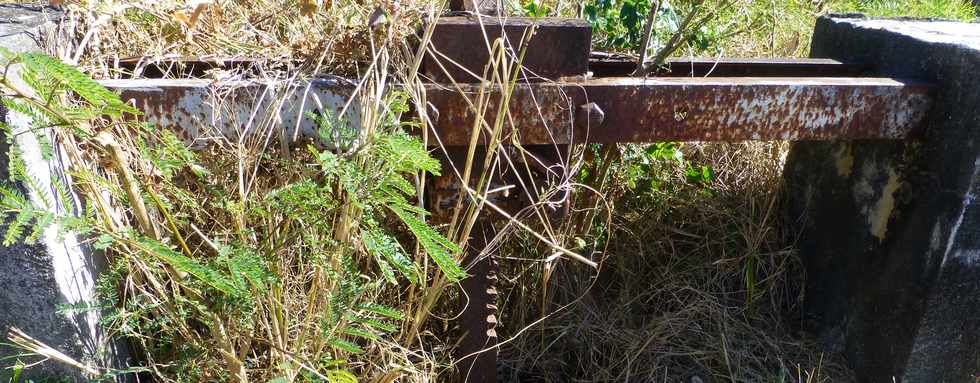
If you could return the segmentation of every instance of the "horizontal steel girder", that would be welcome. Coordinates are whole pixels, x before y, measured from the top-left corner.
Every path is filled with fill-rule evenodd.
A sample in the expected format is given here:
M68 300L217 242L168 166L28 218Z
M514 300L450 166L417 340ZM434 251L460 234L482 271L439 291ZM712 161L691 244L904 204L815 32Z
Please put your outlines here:
M654 77L859 77L869 68L856 63L846 63L831 59L799 58L769 58L765 59L743 58L696 58L685 57L667 59L665 63L653 71ZM591 52L589 63L589 70L596 77L615 77L630 76L637 68L637 58L628 55L598 52Z
M504 140L517 140L523 144L554 144L683 141L906 139L919 133L932 103L931 87L924 83L878 78L731 78L603 78L567 83L517 84L506 108L509 113L503 129ZM256 82L216 82L208 80L108 80L101 82L146 112L145 121L182 133L187 140L202 139L220 132L227 137L240 137L262 121L277 121L289 137L298 125L303 136L315 137L315 123L304 113L318 110L337 116L352 95L355 86L344 80L322 79L292 87ZM476 119L472 105L479 92L479 84L426 84L427 109L434 122L432 128L443 145L469 145ZM481 140L486 138L498 110L500 92L489 88L489 104L481 130ZM347 110L346 119L350 128L359 125L358 103L354 101Z

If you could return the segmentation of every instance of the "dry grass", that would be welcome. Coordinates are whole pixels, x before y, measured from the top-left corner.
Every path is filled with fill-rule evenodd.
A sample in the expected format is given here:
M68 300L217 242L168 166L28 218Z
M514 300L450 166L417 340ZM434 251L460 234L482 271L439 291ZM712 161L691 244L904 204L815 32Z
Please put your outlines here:
M512 224L501 232L503 262L502 311L502 376L513 381L675 381L696 376L705 381L848 381L849 374L832 355L823 356L815 345L797 337L802 272L792 249L793 233L784 232L780 210L780 177L785 145L778 143L690 144L684 150L690 162L712 166L717 177L707 187L688 182L680 165L667 163L657 172L662 188L648 193L629 193L616 180L602 188L605 198L591 199L587 188L577 189L589 209L557 223L528 211L519 219L543 232L552 243L604 259L599 272L554 255L555 249ZM257 59L263 77L293 80L319 73L365 75L366 64L380 56L370 49L374 32L368 20L381 9L389 18L385 41L401 41L417 31L420 19L437 5L433 0L411 0L394 2L326 1L311 17L293 0L220 1L216 4L175 1L90 1L71 2L58 54L98 77L110 78L124 75L115 60L130 56L150 56L146 61L175 56L209 56ZM374 299L403 307L409 315L401 340L385 342L351 368L377 381L431 381L445 378L455 340L447 336L458 310L456 289L438 276L426 285L385 289ZM760 11L771 6L752 1L735 8L745 14L727 20L763 20L762 27L740 35L726 53L735 56L761 52L800 55L806 49L812 17L827 8L820 2L790 2L783 10ZM459 194L471 197L447 232L450 238L462 244L492 182L481 179ZM415 81L411 65L414 52L406 45L387 46L384 68L366 74ZM303 312L307 271L300 270L280 303L268 296L268 306L282 305L282 312ZM215 155L248 152L247 166L257 168L267 147L232 147ZM578 149L559 176L561 186L572 186L582 154ZM506 84L513 58L499 59L494 85ZM496 170L510 166L508 158L493 152L483 160ZM256 379L274 377L274 362L262 359L269 371L254 371ZM283 346L303 350L295 335ZM261 190L276 186L267 180L254 180ZM283 269L303 262L283 258ZM413 102L424 103L424 94L414 92ZM590 244L598 230L601 248ZM282 351L275 362L287 361L289 354ZM598 217L583 225L582 214ZM573 9L568 1L556 8ZM242 326L240 337L252 330ZM489 131L500 126L478 126ZM215 166L233 168L233 163Z
M64 2L68 12L58 53L66 61L77 63L86 71L98 77L111 78L124 74L115 60L134 57L151 61L170 57L234 58L255 60L267 69L287 69L292 75L297 71L358 75L373 58L370 46L372 33L377 34L378 22L397 42L417 32L421 20L439 2L432 0L411 0L394 2L339 0L255 0L221 1L201 0L125 1L81 0ZM304 64L298 67L281 63Z
M792 249L792 234L784 232L779 207L783 143L744 143L740 144L690 144L685 149L691 161L711 165L718 177L709 186L711 193L687 181L682 167L669 164L663 169L663 183L673 190L620 197L614 213L614 231L609 240L601 272L596 276L571 265L557 265L547 288L552 298L548 303L547 319L503 347L503 369L510 381L622 381L651 382L688 380L695 376L706 382L793 381L850 381L848 372L833 355L822 355L817 345L797 337L803 273ZM508 337L543 317L541 301L543 262L529 266L525 261L510 260L504 265L507 273L502 324ZM521 252L536 252L516 243Z

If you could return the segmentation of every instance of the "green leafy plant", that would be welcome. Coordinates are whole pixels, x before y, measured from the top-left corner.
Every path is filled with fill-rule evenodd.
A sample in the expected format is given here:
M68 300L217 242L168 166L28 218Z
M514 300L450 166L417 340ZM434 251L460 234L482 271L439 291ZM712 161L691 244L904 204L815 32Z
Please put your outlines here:
M136 121L140 112L74 68L46 55L3 53L9 67L21 67L19 84L8 70L0 81L7 93L6 107L29 117L37 131L5 131L9 144L11 184L0 186L0 205L9 222L3 242L36 241L52 224L112 256L112 266L98 281L98 301L75 305L70 310L107 310L102 322L109 332L130 337L149 371L162 380L219 380L244 381L276 379L339 382L357 382L351 361L394 341L405 318L395 302L383 302L384 291L425 283L436 273L455 283L466 276L456 259L462 250L425 222L426 212L411 202L417 194L414 175L426 172L436 174L441 168L417 139L407 134L400 115L408 110L405 94L392 93L381 100L377 124L364 131L349 128L329 116L311 116L320 126L321 142L334 143L330 150L311 145L279 153L270 148L238 147L234 153L252 152L248 157L191 151L173 132L159 131ZM66 173L75 183L69 191L63 178L51 178L53 193L25 167L15 135L42 135L68 154ZM250 179L260 186L253 192L242 192L243 169L264 168L276 176ZM437 267L436 271L424 268L404 244L415 242ZM77 213L69 207L72 191L80 195L83 208Z
M540 0L530 0L522 3L521 9L526 16L533 17L546 17L552 12L551 8Z
M592 24L594 32L594 42L598 49L635 52L645 39L644 32L651 8L655 8L648 49L656 51L669 47L673 35L680 33L695 53L709 53L723 36L723 29L714 24L685 22L686 17L697 13L700 2L679 2L675 3L665 0L591 0L583 8L585 18ZM714 5L726 8L727 3Z

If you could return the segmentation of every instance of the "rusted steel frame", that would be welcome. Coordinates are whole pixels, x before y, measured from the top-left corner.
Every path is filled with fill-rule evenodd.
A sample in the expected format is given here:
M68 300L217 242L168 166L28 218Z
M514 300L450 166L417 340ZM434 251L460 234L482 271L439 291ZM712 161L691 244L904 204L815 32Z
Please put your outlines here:
M509 217L517 216L529 206L539 204L539 214L547 215L553 222L559 221L570 206L567 193L542 194L562 178L551 166L563 164L562 156L569 148L560 146L531 145L522 147L528 153L520 153L511 146L497 149L506 152L495 155L496 160L488 168L485 190L499 190L480 198L496 208L485 207L478 215L470 234L463 263L469 276L460 283L462 293L460 302L466 305L459 318L460 337L455 351L458 382L493 382L496 374L497 342L497 250L487 246L495 236L494 223L509 223ZM428 177L426 188L426 207L431 213L432 222L448 222L460 197L470 199L460 195L461 185L457 175L463 173L462 169L452 168L466 163L468 148L461 145L433 151L442 164L441 176ZM471 165L476 169L484 169L487 156L486 147L477 148ZM472 187L479 183L485 174L474 174L468 183Z
M457 380L461 382L486 383L496 383L497 348L496 321L498 314L496 303L496 259L490 254L484 254L493 235L493 228L486 218L478 218L472 235L466 246L467 256L463 263L471 266L466 270L471 276L461 282L462 293L468 298L467 305L461 314L461 323L465 333L456 351L460 359ZM479 50L480 44L471 45L466 49L466 44L474 44L473 37L486 35L488 42L504 35L509 43L508 49L516 53L523 49L514 41L521 41L523 34L532 32L530 26L518 27L497 26L487 29L477 21L478 31L441 22L436 28L432 37L432 49L423 62L423 73L433 79L445 81L460 81L473 80L473 76L468 73L482 73L482 66L489 64L490 52L489 47L485 42L486 50ZM532 81L535 75L554 79L568 74L585 74L589 62L577 57L583 49L587 57L590 48L591 28L584 28L585 41L584 48L581 39L564 38L550 39L555 34L556 28L546 28L544 33L531 38L524 52L533 52L523 60L535 74L522 76L523 81ZM505 13L501 0L450 0L450 10L465 11L496 15ZM553 49L540 50L555 41L571 47L565 49L565 56ZM453 159L452 163L463 163L462 151L450 149L448 155ZM470 40L460 42L460 35L452 36L457 32L463 32L463 36L470 36ZM431 52L446 54L452 62L442 63L446 60Z
M139 70L138 77L145 78L207 78L210 70L225 70L251 76L260 76L258 68L281 67L297 67L303 64L299 61L279 60L272 60L236 57L206 57L194 56L161 58L148 56L146 57L130 57L108 62L108 66L117 68L128 75L133 75L135 71Z
M123 100L131 102L144 113L142 119L160 128L172 130L187 142L202 145L213 139L236 139L253 134L264 125L275 123L282 127L281 136L288 138L318 138L318 124L307 114L312 113L338 117L354 92L355 84L342 79L318 79L307 88L306 83L291 84L248 81L233 81L221 82L199 79L140 79L136 80L102 80L102 85L119 92ZM346 109L343 119L350 128L358 126L360 119L356 102Z
M591 46L591 28L588 22L582 19L562 18L492 17L461 16L440 18L434 28L431 43L431 51L426 55L422 68L423 74L435 82L446 83L453 81L460 82L480 82L485 68L490 60L490 52L493 41L502 36L506 36L505 43L515 62L520 52L524 51L523 65L524 73L523 80L530 81L556 80L563 77L579 76L584 77L588 70L588 59ZM521 45L526 35L534 30L525 48Z
M857 77L868 69L863 65L827 59L795 59L783 58L771 59L713 58L676 58L668 60L665 66L654 72L657 77L833 77ZM589 62L589 69L595 77L628 77L636 68L636 58L623 55L598 52L592 52Z
M518 84L508 107L511 117L504 131L506 136L527 145L629 142L686 141L885 139L903 139L916 134L931 105L931 86L922 83L876 78L676 78L654 79L609 78L570 83ZM122 91L123 99L136 99L136 105L145 110L147 122L186 133L185 138L191 139L205 135L199 129L213 124L223 134L236 138L249 121L259 121L274 112L290 137L298 119L302 135L315 137L316 124L303 113L318 110L337 115L354 90L350 82L335 80L316 80L307 93L304 86L272 92L276 87L253 82L213 83L203 80L122 80L103 82L111 88ZM468 146L474 116L464 97L454 88L429 83L427 90L429 109L435 111L433 129L443 145ZM350 126L358 126L356 108L350 108L346 117ZM228 93L227 98L217 103L208 103L211 93ZM477 85L460 85L464 94L471 96L477 92ZM582 118L585 104L592 109L594 118ZM484 118L492 122L496 112L492 106ZM282 108L272 108L282 96L286 99ZM495 105L499 94L494 94L489 105Z
M619 78L566 83L521 84L515 91L509 110L516 125L507 127L524 144L563 144L589 142L625 142L675 140L816 139L905 138L919 126L931 103L929 86L886 79L810 79L790 78L770 79L748 78L706 79L681 78L648 80ZM301 135L315 137L316 124L303 113L317 111L338 115L355 89L348 80L316 80L307 91L305 85L291 88L254 82L215 83L204 80L124 80L103 82L146 112L145 119L161 128L179 131L192 143L212 135L236 138L255 129L250 122L274 120L285 127L282 135L290 138L293 127L299 126ZM460 318L465 334L458 347L460 380L470 382L494 382L496 378L496 263L484 249L493 230L486 217L481 217L467 249L465 263L471 276L461 284L469 305ZM468 146L474 115L457 90L430 83L426 94L432 108L438 111L434 129L444 145ZM356 108L351 108L345 116L351 126L358 126ZM462 85L464 94L476 92L476 85ZM495 110L485 116L491 122ZM201 130L214 125L214 131ZM225 98L211 99L216 94Z
M868 69L863 65L842 62L830 59L794 59L677 58L668 60L665 67L654 73L660 77L823 77L858 77ZM210 70L228 70L254 74L259 65L272 65L271 61L245 58L191 57L163 58L135 57L121 59L110 64L128 72L141 68L140 78L163 78L166 73L172 78L206 78ZM578 58L582 51L574 49L566 49L564 58L555 57L556 63L547 65L554 69L546 71L533 68L541 50L537 42L547 40L539 30L535 45L527 53L531 60L525 59L525 67L545 75L550 79L557 79L561 77L583 75L588 70L596 77L628 77L636 68L636 59L625 55L593 52L587 62ZM473 56L474 45L454 43L458 48L443 44L436 44L443 47L439 52L451 57L450 52L462 50L463 57ZM481 73L485 63L467 59L466 68L475 73ZM427 61L426 71L437 78L445 76L434 62ZM468 80L459 73L463 71L447 61L442 64L452 70L458 80ZM301 66L301 62L290 62L278 61L281 66ZM470 36L479 39L480 46L485 46L481 33ZM443 37L436 34L435 39Z
M658 79L606 78L573 83L523 84L514 89L508 110L514 125L505 127L505 136L514 138L525 144L551 144L680 141L903 139L916 134L932 103L931 88L928 84L876 78L672 78ZM468 142L474 115L457 91L430 84L426 95L431 107L440 113L433 129L444 143L454 145ZM582 118L585 105L598 114L600 119ZM471 85L461 87L465 93L475 93L478 87ZM491 109L485 117L489 123L497 111ZM497 95L491 98L490 105L495 105Z
M460 282L461 289L465 297L463 302L467 305L461 314L460 319L464 333L456 350L459 381L469 383L491 383L496 381L496 365L498 353L496 328L498 311L496 302L497 294L496 290L498 265L494 255L486 251L488 245L494 236L492 224L484 218L480 218L474 226L470 239L467 244L466 256L463 261L469 277Z

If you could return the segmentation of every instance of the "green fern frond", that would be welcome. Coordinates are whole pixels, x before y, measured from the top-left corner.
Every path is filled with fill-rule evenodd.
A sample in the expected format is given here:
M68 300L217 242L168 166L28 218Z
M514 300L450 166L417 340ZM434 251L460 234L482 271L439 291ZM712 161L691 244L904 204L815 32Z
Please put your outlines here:
M272 276L267 267L263 259L254 253L245 249L238 248L234 250L234 256L228 260L228 266L233 278L235 278L241 289L247 289L246 281L258 291L266 291L268 282L272 280Z
M358 383L358 379L356 375L348 371L342 370L330 370L326 372L327 379L327 383Z
M413 196L416 192L415 187L400 174L396 173L391 173L386 177L382 187L384 192L394 194L392 188L409 196Z
M387 282L396 286L398 283L396 275L393 269L390 265L386 260L382 258L380 254L376 252L372 252L374 256L376 263L381 271L382 275Z
M428 254L450 281L455 282L459 281L466 277L466 273L455 259L454 254L461 253L461 249L455 244L449 241L443 236L413 214L404 210L402 206L396 206L388 205L389 209L404 222Z
M47 134L41 132L36 135L37 141L41 152L42 158L46 161L50 160L53 156L54 150L53 144Z
M205 284L230 296L242 296L248 293L236 288L235 284L216 270L183 255L173 250L169 247L157 241L146 238L140 238L138 241L140 248L146 254L161 260L172 266L177 272L184 272L193 276Z
M340 331L341 333L352 336L365 339L372 340L378 340L380 339L379 335L366 330L354 327L346 327Z
M356 321L362 324L373 329L387 333L392 333L397 331L398 327L381 321L370 318L363 318Z
M404 319L404 315L399 311L389 307L383 305L371 303L364 303L356 306L357 309L392 319L400 321Z
M404 133L393 133L375 137L379 150L382 151L382 157L395 171L411 173L422 171L428 172L436 175L440 175L441 167L441 163L437 160L430 156L422 142L417 138Z
M63 315L75 315L84 313L93 312L109 308L110 307L97 301L89 300L87 301L83 301L67 304L60 304L56 305L56 312Z
M25 196L18 191L10 187L4 185L0 185L0 206L9 211L17 211L31 209L32 206Z
M32 104L15 99L3 98L0 101L8 110L21 114L28 117L34 122L43 124L49 117ZM14 138L12 134L6 137L9 142Z
M87 106L77 107L66 107L60 112L67 117L74 120L79 121L91 120L100 117L100 114L95 110Z
M338 349L354 354L361 354L365 351L359 346L351 342L340 339L332 339L329 343L333 348Z
M63 63L57 59L47 55L38 53L24 53L19 56L25 67L34 72L43 74L57 80L94 106L101 109L103 113L109 114L118 117L124 113L139 114L138 110L122 101L118 95L110 91L74 67Z
M10 180L16 182L24 182L29 178L27 174L26 165L22 158L19 146L14 145L9 148L8 155L8 168Z
M99 235L92 244L92 247L98 250L103 250L107 249L111 246L115 239L109 234L104 233Z
M383 232L376 227L372 227L361 231L361 237L366 249L377 257L380 262L382 259L395 266L405 277L411 281L416 281L418 277L414 263L409 259L401 245L391 236ZM397 283L393 280L392 283Z
M58 175L54 173L52 173L50 182L57 196L57 207L62 210L59 211L66 214L71 214L74 210L72 206L74 200L71 193L68 190L64 183Z
M22 210L17 212L14 219L8 224L3 243L4 246L10 246L18 242L23 236L23 232L26 227L34 217L33 210Z
M25 239L25 243L35 243L39 241L45 230L53 224L56 218L55 214L46 211L44 212L37 212L40 214L36 214L36 221L31 228L31 231Z
M38 199L40 200L41 206L44 210L52 210L54 205L53 198L49 190L43 186L40 180L33 175L27 174L24 178L24 182L30 191L37 195Z

